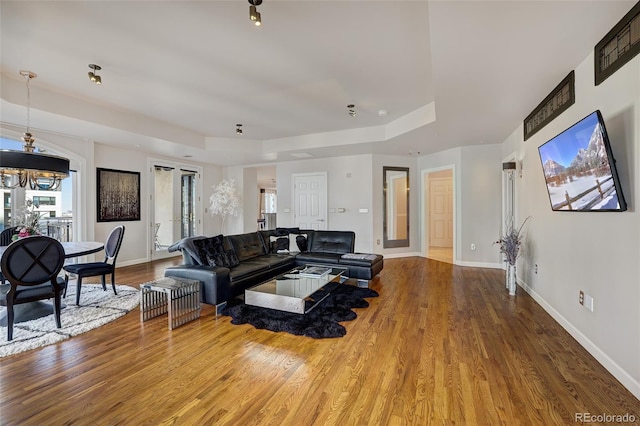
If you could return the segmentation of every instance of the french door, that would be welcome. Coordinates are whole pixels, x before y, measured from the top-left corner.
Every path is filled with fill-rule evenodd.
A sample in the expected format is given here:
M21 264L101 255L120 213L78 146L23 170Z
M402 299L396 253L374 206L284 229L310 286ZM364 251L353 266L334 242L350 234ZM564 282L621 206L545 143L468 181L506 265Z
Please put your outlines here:
M200 205L200 171L197 167L158 161L152 161L149 168L150 172L151 195L150 224L150 251L152 259L159 259L175 255L175 253L168 253L167 248L180 239L197 235L201 230Z

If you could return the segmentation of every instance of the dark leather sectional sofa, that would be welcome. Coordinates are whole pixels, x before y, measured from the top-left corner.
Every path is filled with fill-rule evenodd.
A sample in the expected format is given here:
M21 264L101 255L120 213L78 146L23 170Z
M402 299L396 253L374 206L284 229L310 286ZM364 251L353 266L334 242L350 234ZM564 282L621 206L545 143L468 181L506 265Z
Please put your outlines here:
M320 231L281 228L274 230L253 232L249 233L208 238L203 236L186 238L172 245L168 251L181 251L184 263L180 266L170 267L165 270L165 276L181 277L201 281L201 302L218 306L218 310L224 306L228 300L244 293L245 289L270 279L297 266L312 265L332 265L347 268L347 277L366 283L374 278L383 268L383 259L381 255L365 254L354 254L355 240L355 233L350 231ZM277 245L283 238L295 240L295 236L299 236L297 245L301 252L277 252ZM212 242L222 246L218 251L225 251L222 260L213 261L202 249ZM228 266L217 266L222 263Z

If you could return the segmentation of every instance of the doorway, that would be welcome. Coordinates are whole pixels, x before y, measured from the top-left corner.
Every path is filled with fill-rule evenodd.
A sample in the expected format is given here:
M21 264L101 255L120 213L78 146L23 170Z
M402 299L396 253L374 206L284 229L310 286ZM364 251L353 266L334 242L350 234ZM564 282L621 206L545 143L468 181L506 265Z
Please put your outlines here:
M425 213L424 236L426 257L431 259L454 264L454 198L453 169L446 169L425 173L424 178L425 198Z
M167 251L169 246L180 239L197 235L201 226L201 220L198 213L200 201L200 170L191 166L174 164L158 161L152 161L150 168L150 181L152 198L150 211L151 237L151 260L160 259L176 255Z

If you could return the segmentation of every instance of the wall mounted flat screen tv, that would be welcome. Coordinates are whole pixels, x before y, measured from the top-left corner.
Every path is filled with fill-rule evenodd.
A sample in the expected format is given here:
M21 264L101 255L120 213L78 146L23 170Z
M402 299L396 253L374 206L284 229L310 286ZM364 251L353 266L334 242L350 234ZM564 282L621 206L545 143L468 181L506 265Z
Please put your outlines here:
M627 207L621 188L604 122L601 114L598 109L538 148L551 205L553 211L625 211Z

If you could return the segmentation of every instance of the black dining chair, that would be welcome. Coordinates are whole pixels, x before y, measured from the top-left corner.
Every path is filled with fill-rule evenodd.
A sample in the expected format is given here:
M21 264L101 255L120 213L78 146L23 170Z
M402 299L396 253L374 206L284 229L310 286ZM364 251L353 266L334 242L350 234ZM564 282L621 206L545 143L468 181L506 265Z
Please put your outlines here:
M11 244L13 235L16 233L19 227L15 226L6 228L0 232L0 246L7 246ZM0 284L5 284L6 280L4 276L0 270Z
M70 274L77 275L76 305L79 305L82 281L83 277L101 276L102 287L106 292L105 278L107 274L111 274L111 282L114 293L117 295L115 283L115 275L116 261L123 239L125 228L123 224L114 228L109 234L105 243L105 256L104 261L100 262L83 263L71 264L64 266L65 274L65 283L64 296L65 298Z
M3 229L0 233L0 246L8 246L12 241L12 236L18 232L19 226L12 226L14 227L10 227Z
M43 236L31 236L19 240L9 245L5 250L1 259L1 268L9 284L0 286L0 305L7 307L7 340L11 341L13 337L14 311L15 305L49 299L54 299L54 313L57 328L61 328L60 312L61 308L61 297L65 284L64 279L57 277L64 264L64 250L60 242L49 237Z

